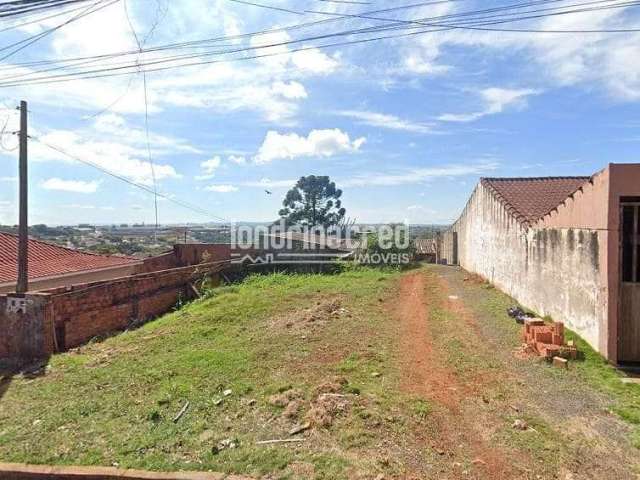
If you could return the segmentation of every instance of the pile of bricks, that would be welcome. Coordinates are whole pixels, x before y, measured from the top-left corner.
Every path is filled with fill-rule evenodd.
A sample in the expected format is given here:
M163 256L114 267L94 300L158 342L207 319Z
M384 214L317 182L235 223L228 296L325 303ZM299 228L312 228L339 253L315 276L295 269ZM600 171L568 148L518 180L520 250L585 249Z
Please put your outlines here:
M560 322L555 322L552 324L545 323L543 319L535 318L525 320L523 334L525 343L539 355L550 360L556 357L564 359L577 359L577 350L572 341L565 345L564 334L564 324Z

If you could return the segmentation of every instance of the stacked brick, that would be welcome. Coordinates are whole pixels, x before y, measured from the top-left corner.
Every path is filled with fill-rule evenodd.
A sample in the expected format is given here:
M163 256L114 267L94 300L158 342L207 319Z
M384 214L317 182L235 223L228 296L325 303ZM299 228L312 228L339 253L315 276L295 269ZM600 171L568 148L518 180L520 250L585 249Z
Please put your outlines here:
M524 342L539 355L550 360L556 357L567 359L573 359L577 358L577 349L571 344L566 344L564 337L564 324L560 322L555 322L552 324L545 323L543 319L536 318L525 320L524 324L523 337Z

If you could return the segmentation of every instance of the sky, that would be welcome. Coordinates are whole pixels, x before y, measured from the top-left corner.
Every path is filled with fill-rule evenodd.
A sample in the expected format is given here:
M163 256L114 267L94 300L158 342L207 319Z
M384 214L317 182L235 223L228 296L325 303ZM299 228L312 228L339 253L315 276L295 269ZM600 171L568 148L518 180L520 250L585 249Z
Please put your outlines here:
M146 47L217 38L216 49L258 48L218 58L235 60L201 64L213 57L198 49L195 65L147 73L147 107L142 73L51 84L0 86L0 120L5 124L0 153L0 224L17 223L17 136L18 114L14 109L21 99L29 102L30 223L62 224L154 222L154 196L71 158L82 158L175 200L195 205L206 212L197 212L159 198L160 223L267 221L275 219L287 190L303 175L328 175L342 190L347 216L359 222L451 223L457 217L481 176L589 175L612 163L640 162L640 32L575 34L479 31L457 28L364 43L320 48L316 36L382 24L381 20L312 13L318 11L351 15L421 2L369 0L368 4L349 4L310 0L260 0L283 10L267 9L229 0L121 0L62 27L0 63L0 78L38 68L19 63L138 50L133 32ZM500 26L544 30L588 30L640 28L640 7L626 7L520 21ZM457 0L436 2L386 14L385 18L416 20L511 4L516 0L490 1ZM70 14L0 32L5 46L43 31L76 14ZM281 28L326 19L333 20L299 30ZM259 37L237 35L275 29ZM556 1L559 5L583 3L588 0ZM153 58L151 53L136 57L141 62Z

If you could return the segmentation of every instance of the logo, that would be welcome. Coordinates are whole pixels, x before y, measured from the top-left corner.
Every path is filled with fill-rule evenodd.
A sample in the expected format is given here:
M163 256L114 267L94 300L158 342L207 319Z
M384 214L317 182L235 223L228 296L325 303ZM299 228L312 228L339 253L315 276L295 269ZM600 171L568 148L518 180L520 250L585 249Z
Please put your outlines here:
M312 265L332 264L342 261L351 261L361 264L384 265L398 265L411 263L412 255L409 227L403 224L391 225L342 225L326 227L291 226L282 221L269 226L232 225L231 232L232 263L248 266L271 265Z

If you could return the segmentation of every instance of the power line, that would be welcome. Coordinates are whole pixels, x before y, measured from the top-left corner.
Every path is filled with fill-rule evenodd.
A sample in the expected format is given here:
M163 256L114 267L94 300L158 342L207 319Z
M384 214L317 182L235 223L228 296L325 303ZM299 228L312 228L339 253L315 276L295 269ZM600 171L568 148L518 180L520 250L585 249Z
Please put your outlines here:
M158 229L158 207L157 184L155 170L151 152L149 129L148 95L146 72L142 71L144 96L145 114L145 125L146 141L148 160L151 170L154 192L155 228ZM136 32L131 20L127 6L127 0L123 2L125 14L133 36L141 55L142 53L143 46ZM147 37L148 38L152 34L153 28Z
M157 196L189 210L209 218L220 220L226 223L232 223L227 219L216 215L202 208L184 201L177 199L173 196L160 192L156 192L152 189L142 184L135 182L124 176L103 167L96 163L83 159L68 152L61 148L51 144L35 136L28 137L37 141L48 148L73 160L91 167L105 174L146 192Z
M284 8L272 6L267 4L262 4L248 1L244 0L228 0L230 1L241 4L253 6L261 8L267 9L299 15L304 15L303 12L296 11Z
M84 116L84 120L92 119L100 116L109 111L123 99L124 99L129 92L133 83L135 77L131 76L128 81L123 93L120 95L113 101L104 108L93 114ZM166 8L161 12L160 4L159 0L155 0L158 2L157 15L150 29L141 42L143 47L153 35L162 18L167 15L168 9ZM58 68L64 68L63 66ZM146 73L145 75L145 81L146 79Z
M393 22L384 26L339 32L257 46L244 47L226 51L177 56L153 60L141 65L127 64L77 72L26 79L22 84L34 84L55 83L80 79L102 78L121 75L127 75L134 72L122 71L142 66L147 67L209 56L216 56L262 49L339 36L345 36L391 30L403 30L416 29L418 25L425 25L430 27L409 33L376 37L359 40L318 45L280 52L220 60L191 62L161 67L145 68L145 72L154 72L185 67L235 61L247 60L291 53L316 48L328 48L336 46L352 45L391 38L396 38L459 28L488 31L535 31L541 33L568 33L568 31L556 31L501 29L488 28L483 26L518 21L531 18L539 18L555 15L563 15L585 11L590 11L595 9L581 9L533 15L526 17L506 18L482 22L471 19L464 24L452 24L439 21L427 24L424 19L406 20L377 19ZM0 87L21 85L14 79L25 77L17 76L0 78ZM638 1L599 7L597 9L619 8L640 5ZM529 2L524 4L519 4L508 8L516 8L534 4ZM640 29L626 29L617 31L631 32L640 31ZM583 31L583 33L589 33L602 32L603 30ZM459 16L478 12L467 12L452 15ZM597 2L587 2L588 4L603 3L607 0L601 0ZM478 26L468 24L475 21ZM543 3L563 0L551 0ZM441 27L435 30L431 27ZM410 28L407 24L414 24Z
M315 13L346 18L357 18L417 25L439 27L446 27L450 29L460 29L505 32L548 33L628 33L640 31L640 29L628 29L560 30L520 29L494 28L482 28L481 25L494 25L502 23L508 23L566 14L627 7L640 5L639 1L628 1L619 4L558 12L539 15L522 16L522 14L548 11L567 7L554 7L522 12L502 13L495 15L487 15L483 17L477 17L457 23L452 24L439 21L434 23L419 19L404 20L400 19L392 19L359 14L347 14L330 12L308 11L311 13ZM610 0L596 0L578 5L590 5L603 3ZM466 16L466 14L451 14L439 18ZM521 15L516 18L508 18L509 15ZM551 3L564 0L550 0ZM491 20L486 22L478 22L478 20ZM497 18L497 21L490 21Z
M0 18L6 18L18 16L27 16L33 13L37 13L43 11L68 5L88 2L89 0L42 0L26 1L27 0L19 2L8 2L1 5L0 6L12 6L12 8L6 8L0 9Z
M0 33L14 29L19 28L30 25L43 22L60 16L66 15L75 11L82 10L85 6L81 6L62 11L58 13L36 18L32 20L20 23L17 23L13 25L0 29Z
M7 46L0 48L0 52L14 47L15 46L22 45L6 55L0 58L0 62L9 58L45 37L66 26L67 25L109 6L120 0L113 0L105 5L104 0L99 0L83 11L55 27L46 30L28 38ZM102 2L104 5L99 6Z
M201 40L176 43L145 49L145 53L189 47L196 48L205 44L216 43L227 40L231 41L235 41L258 36L291 31L301 29L338 22L345 20L344 18L331 18L321 20L291 25L283 27L267 29L254 32L212 38ZM135 55L139 53L136 49L133 51L117 52L93 56L78 57L54 60L45 60L30 62L17 63L11 66L0 66L0 69L11 69L17 67L28 67L55 63L72 62L85 60L102 59L106 59L120 56ZM404 10L439 4L459 2L469 0L430 0L417 3L395 7L364 12L362 14L369 14L388 13L394 11ZM540 3L545 3L551 0L545 0ZM225 47L229 45L217 45ZM564 0L552 0L555 1L566 1Z
M284 27L267 29L249 33L218 37L188 42L183 42L171 44L145 49L145 53L188 47L195 48L205 44L215 43L227 40L234 41L241 40L246 38L285 32L338 22L346 20L342 18L334 18L292 25ZM96 59L103 59L138 54L137 50L132 51L118 52L110 54L70 58L55 60L48 60L32 62L17 63L12 66L0 67L0 69L14 68L14 66L22 66L26 67L46 64L78 61ZM364 12L361 14L374 14L411 9L427 6L465 1L469 0L431 0L412 4L395 7ZM544 0L537 3L546 3L549 1L567 1L565 0Z

